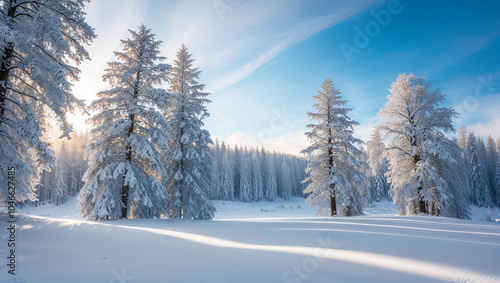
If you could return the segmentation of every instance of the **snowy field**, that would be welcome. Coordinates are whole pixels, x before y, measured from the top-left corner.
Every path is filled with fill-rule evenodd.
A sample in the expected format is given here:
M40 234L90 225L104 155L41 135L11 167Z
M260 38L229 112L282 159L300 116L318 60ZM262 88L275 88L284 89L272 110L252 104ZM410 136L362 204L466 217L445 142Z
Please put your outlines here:
M289 201L266 203L214 202L218 211L213 221L146 220L86 221L79 216L75 199L59 207L50 205L24 208L18 218L16 276L8 276L5 263L0 264L1 282L211 282L441 282L500 282L500 223L476 221L486 216L485 208L473 208L473 220L469 221L437 217L420 216L402 217L396 215L395 207L390 202L382 202L366 210L366 215L359 217L317 217L314 209L305 204L303 198L294 198ZM7 230L2 226L1 258L5 261ZM1 225L7 224L6 213L1 213ZM500 210L491 211L500 216Z

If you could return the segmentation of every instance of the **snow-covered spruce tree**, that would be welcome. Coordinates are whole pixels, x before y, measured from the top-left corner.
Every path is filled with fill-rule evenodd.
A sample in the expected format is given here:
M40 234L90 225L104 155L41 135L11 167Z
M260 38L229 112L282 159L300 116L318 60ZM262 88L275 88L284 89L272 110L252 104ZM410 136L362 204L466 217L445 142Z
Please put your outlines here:
M1 170L0 183L8 184L8 168L13 167L16 171L16 201L21 202L27 200L36 201L35 188L39 182L42 171L47 170L54 164L53 152L48 148L48 143L43 140L44 124L49 117L54 117L64 138L73 130L66 117L66 113L78 108L83 109L84 104L71 93L72 82L77 81L80 71L74 65L89 58L84 46L90 44L95 36L93 30L85 21L84 7L87 1L54 0L36 1L6 0L0 2L0 172ZM0 187L0 203L7 200L7 184Z
M240 182L240 193L239 197L241 202L251 202L252 198L252 178L251 159L252 155L248 151L246 145L241 152L241 159Z
M486 147L486 162L488 182L490 188L491 194L491 204L495 203L496 195L495 184L495 180L496 164L497 164L499 160L499 156L497 152L496 151L496 147L495 140L489 135L487 140Z
M252 164L252 171L253 199L255 201L261 201L263 198L263 180L262 175L261 160L260 154L258 148L257 148L253 151Z
M200 71L192 66L193 60L186 47L182 45L176 56L172 70L169 91L172 96L170 106L166 108L165 116L171 127L171 138L169 142L170 149L167 154L166 165L170 172L166 182L170 198L168 207L172 218L198 219L213 219L215 209L209 198L210 182L202 173L210 163L211 152L209 146L212 142L209 131L203 129L203 120L209 116L205 105L210 102L206 97L210 94L202 92L205 85L197 83Z
M68 157L71 155L67 148L65 141L63 141L60 147L56 152L56 164L53 170L55 170L55 183L53 188L52 201L56 203L56 206L63 203L67 199L69 189L69 185L72 184L72 180L69 177L69 172L71 169L71 165L68 161Z
M496 205L500 207L500 160L497 164L496 168L495 181L496 201Z
M84 176L85 184L78 196L82 215L88 218L106 219L131 218L146 218L161 217L167 214L167 191L162 182L167 173L161 161L161 152L168 150L168 135L169 125L158 109L164 109L168 103L168 92L154 86L168 79L169 65L156 62L166 59L159 56L160 41L155 41L155 36L146 26L141 25L138 31L130 31L131 37L122 41L123 52L115 52L118 61L110 62L102 79L110 84L111 89L98 93L99 98L91 104L90 109L95 115L88 120L93 127L91 141L88 147L87 157L89 161L89 167Z
M459 129L458 135L458 139L457 142L458 146L462 148L464 151L467 147L467 137L468 135L467 130L465 126L461 126Z
M385 120L380 128L390 141L388 148L390 155L390 164L389 181L391 185L391 192L394 202L398 204L400 214L407 215L423 213L434 215L440 215L446 208L450 195L450 185L438 170L440 163L455 162L444 144L445 138L443 132L453 132L452 118L456 116L456 112L450 108L437 108L446 99L439 89L431 90L431 84L427 82L421 77L416 77L412 74L408 75L404 74L398 76L397 82L392 84L385 108L380 111L380 116Z
M241 152L240 148L237 147L239 146L235 146L234 151L234 169L233 173L234 183L235 197L239 197L240 187L240 180L241 160Z
M387 161L384 155L384 151L385 147L378 129L375 130L371 137L371 140L367 142L367 148L368 162L370 166L371 170L371 183L373 195L373 199L378 202L382 201L382 197L386 197L388 186L385 176L387 172Z
M468 175L468 172L465 159L462 158L463 153L463 149L458 146L457 142L446 139L443 142L443 147L453 160L452 162L436 162L436 168L439 174L445 181L448 185L448 197L446 201L447 205L442 207L440 213L445 216L463 219L470 219L469 202L470 204L469 196L470 188L468 183L464 181L464 177Z
M277 192L276 173L274 167L274 163L271 159L273 155L271 155L265 151L263 146L261 151L262 161L262 168L264 184L264 199L268 201L273 201L277 196Z
M469 158L467 154L467 150L468 134L467 130L465 126L461 126L459 129L457 141L457 145L461 148L461 158L464 162L465 168L467 173L466 173L464 177L463 182L467 184L468 191L467 192L467 197L470 204L471 196L470 177L469 172L470 168L469 167Z
M375 197L375 193L372 187L371 182L371 169L368 163L368 158L367 153L363 145L361 144L358 149L362 152L357 158L358 162L359 160L361 165L362 163L361 172L364 174L365 178L364 177L365 182L362 183L360 188L361 188L362 195L366 203L372 203Z
M55 170L55 185L53 189L52 198L52 202L56 204L57 207L60 204L64 203L68 194L68 182L66 177L67 173L67 167L64 166L64 162L60 162L60 160L56 160L56 165L54 169L52 170Z
M353 137L353 127L358 124L347 115L352 109L343 107L348 102L342 99L340 91L335 89L331 79L326 79L317 95L313 97L318 101L314 105L317 112L311 112L307 113L311 120L317 123L308 125L309 131L305 133L312 145L302 151L308 157L309 161L306 171L309 175L304 182L312 181L303 193L310 193L307 201L319 207L319 213L323 209L329 209L331 215L341 215L352 216L362 214L362 199L359 185L366 182L362 169L363 165L358 159L362 152L355 147L353 143L362 144L361 140Z
M234 163L231 157L231 154L229 148L224 152L224 156L222 162L222 166L221 197L222 200L234 200Z
M291 188L292 184L291 181L292 177L290 168L285 159L283 159L283 162L281 168L282 182L283 189L282 194L282 198L285 200L289 200L291 196Z
M470 186L472 201L475 204L481 207L486 205L485 201L486 181L484 172L483 163L478 152L478 146L476 137L473 133L469 133L468 137L467 148L467 155L469 159L469 166Z
M478 158L481 164L481 173L484 186L483 187L482 197L484 198L483 202L485 207L490 207L492 203L491 194L491 186L489 181L488 170L488 163L485 143L484 143L483 139L479 137L477 140L477 150Z
M212 159L210 179L210 184L209 197L212 199L220 199L221 191L222 170L221 165L222 167L222 161L221 148L218 140L216 137L216 142L212 149Z

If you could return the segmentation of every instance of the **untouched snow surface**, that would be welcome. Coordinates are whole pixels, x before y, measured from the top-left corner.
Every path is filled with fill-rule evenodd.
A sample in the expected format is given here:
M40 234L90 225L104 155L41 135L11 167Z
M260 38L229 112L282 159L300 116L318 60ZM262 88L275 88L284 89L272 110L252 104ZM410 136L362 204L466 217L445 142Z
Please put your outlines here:
M466 282L500 282L500 226L498 222L468 221L438 217L419 216L405 217L397 216L395 208L390 202L378 203L366 210L366 216L354 217L317 217L315 209L308 206L301 197L288 201L266 203L214 202L218 211L213 221L152 220L141 219L110 221L85 221L79 217L75 199L59 207L49 205L23 208L17 217L16 250L17 264L15 277L7 274L6 262L7 246L7 214L0 213L2 229L0 250L3 261L0 265L0 282L228 282L441 282L445 281ZM486 217L486 209L474 208L473 220ZM491 210L499 216L500 210Z

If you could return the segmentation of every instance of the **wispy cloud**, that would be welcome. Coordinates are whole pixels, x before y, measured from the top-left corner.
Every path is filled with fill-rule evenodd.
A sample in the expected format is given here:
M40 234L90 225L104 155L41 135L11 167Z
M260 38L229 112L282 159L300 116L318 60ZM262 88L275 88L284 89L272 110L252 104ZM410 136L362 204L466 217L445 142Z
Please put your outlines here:
M306 2L297 0L279 1L246 1L216 0L210 1L191 0L179 2L165 18L166 31L164 49L170 58L175 55L174 51L183 43L189 47L197 60L197 65L205 70L217 70L217 79L208 85L208 90L213 93L220 91L236 83L254 72L262 66L270 61L286 49L321 31L344 21L370 6L371 1L352 1L345 3L338 1L310 1Z

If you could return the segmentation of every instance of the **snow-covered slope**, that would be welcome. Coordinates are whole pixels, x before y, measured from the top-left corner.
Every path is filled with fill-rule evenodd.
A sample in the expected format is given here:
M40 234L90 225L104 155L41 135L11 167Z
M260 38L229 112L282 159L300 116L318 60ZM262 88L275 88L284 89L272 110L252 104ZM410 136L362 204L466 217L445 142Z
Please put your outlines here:
M357 217L316 217L314 209L303 203L303 199L295 198L287 202L260 203L214 202L218 210L214 221L145 220L91 221L62 218L68 215L75 217L74 201L58 207L23 208L24 215L18 216L17 247L17 276L8 276L5 263L0 265L1 278L12 280L7 282L365 282L439 282L446 281L469 282L487 282L500 280L500 225L496 223L423 216L402 217L396 216L394 207L386 201L366 210L368 215ZM6 245L6 214L1 214L2 232L1 254L5 261Z

